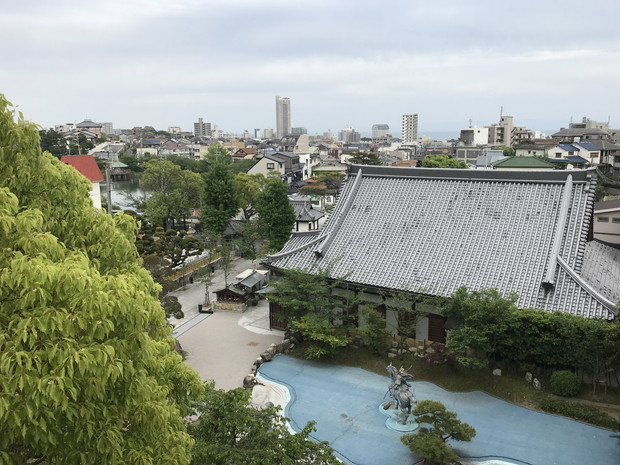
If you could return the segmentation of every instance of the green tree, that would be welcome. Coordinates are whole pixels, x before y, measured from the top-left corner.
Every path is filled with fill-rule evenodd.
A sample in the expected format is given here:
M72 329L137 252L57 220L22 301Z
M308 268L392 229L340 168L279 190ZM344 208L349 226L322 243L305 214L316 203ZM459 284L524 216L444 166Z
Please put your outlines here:
M210 167L208 171L204 176L205 181L203 203L201 214L201 219L207 230L213 237L221 237L228 226L232 218L238 213L240 206L239 196L235 184L235 177L231 170L230 165L225 155L220 152L219 157ZM218 154L213 154L212 158L216 156Z
M237 191L243 216L245 221L249 221L256 213L256 204L261 190L265 185L266 179L262 174L252 175L245 173L237 173L235 177L235 187Z
M497 146L499 147L494 147L494 150L502 150L505 157L506 156L514 156L515 154L515 149L509 146Z
M257 198L256 209L258 213L263 235L267 239L269 249L276 251L282 248L290 236L295 222L295 214L294 209L289 200L287 195L288 185L279 178L271 178L266 181L265 187Z
M460 364L474 368L485 366L491 358L495 358L503 345L510 345L511 341L507 337L508 329L515 325L517 317L517 309L515 305L518 295L512 294L505 299L496 289L469 292L464 286L456 291L442 308L445 315L454 317L464 322L462 327L450 331L448 342L448 348L460 354L457 358Z
M459 168L464 169L468 168L467 164L460 160L455 159L447 155L431 155L425 157L422 163L422 167L427 168Z
M0 462L8 464L98 464L189 463L192 442L183 420L202 388L199 378L174 351L174 343L158 298L159 288L141 265L134 245L136 226L132 218L123 214L111 216L93 209L89 200L90 183L74 170L40 149L37 128L19 115L17 120L9 102L0 95L0 355Z
M424 463L430 465L449 465L457 462L459 458L453 450L445 442L449 440L470 441L476 434L475 429L469 425L458 420L456 413L447 410L441 402L426 400L419 403L412 413L419 424L428 426L422 426L417 433L401 436L401 442L410 448L413 454L424 459Z
M149 161L144 165L145 169L140 182L142 188L150 192L150 197L146 200L145 216L151 223L161 225L166 230L171 229L176 222L185 222L191 208L200 207L200 197L204 184L202 177L198 174L185 170L167 160L154 160Z
M373 152L354 152L348 159L348 163L367 165L383 165L381 158L377 153Z
M227 391L215 389L212 382L206 385L205 399L197 409L198 419L189 429L195 441L192 457L192 465L232 465L243 464L278 465L282 464L293 465L297 464L336 465L342 463L337 460L328 444L324 442L317 443L310 439L310 434L315 431L314 423L310 422L297 434L291 433L286 425L286 419L281 416L278 407L265 407L259 410L250 406L250 391L239 388Z
M315 358L334 353L338 348L348 344L350 332L357 325L357 313L349 311L356 308L356 299L348 294L340 295L334 291L340 287L347 276L336 279L330 279L330 269L317 269L315 273L310 274L302 270L285 270L283 275L273 284L274 292L269 295L269 300L281 306L284 311L282 318L284 324L301 333L310 343L305 354L309 357Z
M66 153L66 143L62 135L58 132L53 129L39 131L40 139L40 145L42 150L50 153L57 158L59 158Z

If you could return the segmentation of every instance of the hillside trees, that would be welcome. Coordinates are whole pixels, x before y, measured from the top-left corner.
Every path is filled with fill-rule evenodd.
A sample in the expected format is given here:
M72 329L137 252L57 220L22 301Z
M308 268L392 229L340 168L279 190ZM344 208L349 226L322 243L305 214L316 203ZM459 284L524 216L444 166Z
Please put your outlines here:
M112 216L99 213L91 207L89 196L90 184L78 172L40 150L36 127L16 116L7 100L0 95L0 353L0 462L8 464L37 463L70 465L88 463L106 464L189 463L192 440L186 432L182 417L191 411L190 403L203 390L199 378L173 350L174 342L157 298L159 288L140 265L134 244L136 229L134 219L122 214Z

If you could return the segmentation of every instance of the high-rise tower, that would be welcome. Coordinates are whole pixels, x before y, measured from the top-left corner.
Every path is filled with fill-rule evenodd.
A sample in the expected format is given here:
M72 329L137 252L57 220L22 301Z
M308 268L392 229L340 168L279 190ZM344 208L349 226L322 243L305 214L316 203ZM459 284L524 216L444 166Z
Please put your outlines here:
M276 96L276 137L281 138L286 135L290 134L291 130L291 123L290 100L289 98L285 97Z
M402 120L402 135L403 143L412 143L416 141L418 137L418 114L416 113L414 114L404 114Z

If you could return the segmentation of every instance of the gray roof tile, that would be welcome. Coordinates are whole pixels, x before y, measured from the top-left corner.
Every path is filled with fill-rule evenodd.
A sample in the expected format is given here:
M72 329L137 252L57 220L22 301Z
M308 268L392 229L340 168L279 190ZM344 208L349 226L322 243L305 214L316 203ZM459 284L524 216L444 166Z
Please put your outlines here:
M267 258L273 267L287 269L296 268L311 271L316 267L329 268L333 278L348 275L347 281L366 286L403 289L418 293L448 297L461 285L476 290L495 287L503 294L517 292L519 308L535 307L550 311L562 311L589 317L614 318L614 311L606 299L598 295L594 283L586 283L579 275L583 267L589 223L594 201L594 179L590 170L512 172L413 168L352 166L338 203L321 231L310 235L294 235L280 253ZM542 284L546 278L548 266L552 266L553 287L547 290ZM560 221L562 215L563 193L569 191L570 195L566 202L565 222ZM558 260L552 260L555 235L558 235ZM571 175L573 189L567 189L566 180Z

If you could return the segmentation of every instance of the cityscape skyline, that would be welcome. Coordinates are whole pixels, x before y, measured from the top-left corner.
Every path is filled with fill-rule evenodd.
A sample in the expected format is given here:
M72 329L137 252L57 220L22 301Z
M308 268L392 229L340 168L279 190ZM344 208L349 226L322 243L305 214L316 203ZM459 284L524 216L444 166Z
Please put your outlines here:
M589 8L574 0L563 2L560 15L555 5L523 0L518 8L485 0L472 5L452 0L431 5L395 0L386 13L374 2L359 0L286 2L273 0L257 3L246 0L171 0L166 2L135 0L111 0L87 5L70 0L36 4L4 1L0 13L6 38L3 63L0 67L0 91L31 120L44 127L87 119L113 123L116 128L150 125L157 128L179 127L188 132L200 116L229 134L275 127L274 95L287 95L295 104L290 126L307 128L309 134L336 133L349 125L366 135L374 124L388 124L394 136L399 135L402 115L414 112L420 115L418 133L457 132L465 127L496 124L501 114L514 116L514 123L545 132L556 130L584 117L620 126L620 59L620 34L614 23L620 12L620 3L614 0L594 0ZM585 34L556 34L553 27L568 24L597 24Z

